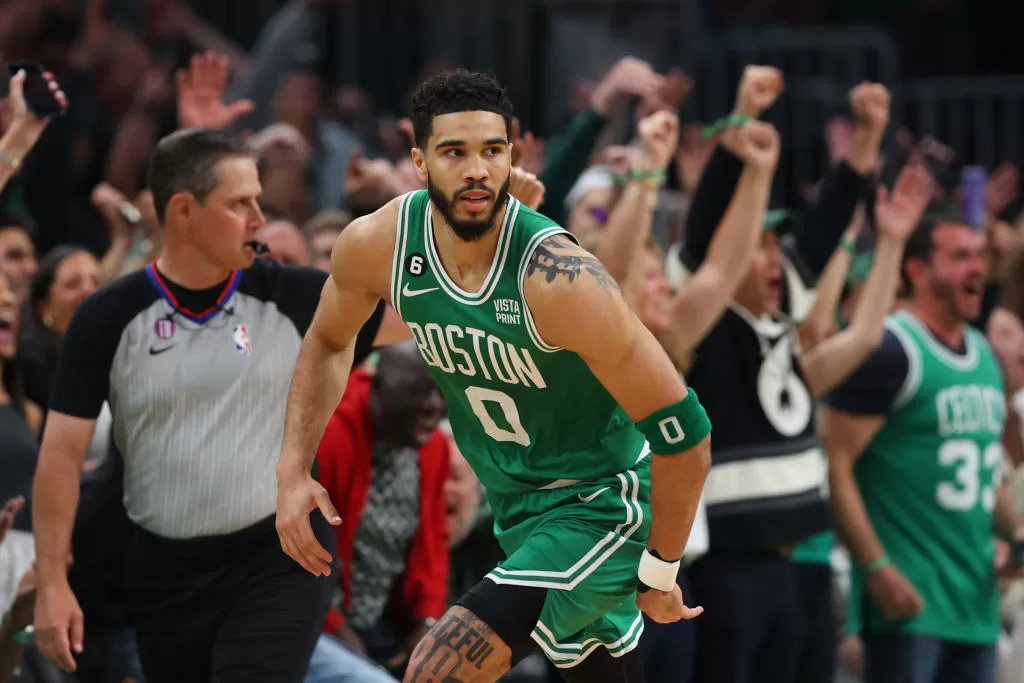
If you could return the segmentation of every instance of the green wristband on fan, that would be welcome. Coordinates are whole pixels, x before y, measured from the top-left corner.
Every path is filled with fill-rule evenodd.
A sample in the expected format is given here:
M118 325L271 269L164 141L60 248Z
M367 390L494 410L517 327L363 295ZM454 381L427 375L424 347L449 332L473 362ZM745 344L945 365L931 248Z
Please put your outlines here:
M735 114L720 119L708 125L703 129L702 134L703 138L709 138L729 127L737 127L742 126L754 120L754 118L750 116Z
M869 563L865 568L866 575L870 576L887 566L891 565L891 561L887 554L883 554L882 556Z
M663 184L666 178L666 174L664 171L642 170L632 170L624 174L613 174L613 181L617 184L623 185L632 180L648 181L652 181L658 185Z
M30 643L34 637L34 629L32 625L30 625L19 631L10 631L8 624L0 624L0 639L1 639L9 635L17 644L24 645Z

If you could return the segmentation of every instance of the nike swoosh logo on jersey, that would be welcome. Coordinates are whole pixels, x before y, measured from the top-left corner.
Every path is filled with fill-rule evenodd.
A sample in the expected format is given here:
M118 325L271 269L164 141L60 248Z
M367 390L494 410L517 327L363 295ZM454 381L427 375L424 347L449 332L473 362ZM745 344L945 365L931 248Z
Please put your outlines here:
M584 496L583 494L578 494L579 500L584 503L588 503L595 499L599 495L606 490L607 490L611 487L606 486L599 489L588 496Z
M163 353L170 350L176 346L173 344L162 348L157 348L154 346L149 347L149 353L152 357Z
M407 297L413 297L417 296L438 290L438 287L429 288L417 290L411 290L408 283L406 283L402 291L402 294Z

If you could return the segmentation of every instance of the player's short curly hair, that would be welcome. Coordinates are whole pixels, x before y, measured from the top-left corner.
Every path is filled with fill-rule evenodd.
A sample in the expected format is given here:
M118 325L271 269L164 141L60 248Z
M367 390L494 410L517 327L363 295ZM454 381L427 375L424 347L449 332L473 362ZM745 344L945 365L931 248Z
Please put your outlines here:
M433 118L441 115L469 111L487 111L501 115L505 121L507 134L511 136L513 106L505 90L495 77L489 73L473 72L463 69L457 69L439 74L424 81L416 90L411 99L411 115L416 145L422 149L431 134Z

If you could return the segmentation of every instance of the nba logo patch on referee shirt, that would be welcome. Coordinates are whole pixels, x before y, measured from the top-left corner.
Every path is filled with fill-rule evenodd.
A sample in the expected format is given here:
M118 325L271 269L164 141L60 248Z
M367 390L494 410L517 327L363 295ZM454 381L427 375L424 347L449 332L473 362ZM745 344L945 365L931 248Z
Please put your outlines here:
M251 356L253 347L246 325L241 325L234 328L232 337L236 352L244 356Z
M169 318L162 318L157 320L154 326L155 333L159 339L165 340L171 338L174 334L175 328L173 320Z

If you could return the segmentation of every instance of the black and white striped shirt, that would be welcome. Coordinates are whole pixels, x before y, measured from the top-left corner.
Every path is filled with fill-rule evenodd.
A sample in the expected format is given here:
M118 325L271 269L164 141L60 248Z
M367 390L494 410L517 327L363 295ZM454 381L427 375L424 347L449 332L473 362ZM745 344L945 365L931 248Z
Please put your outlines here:
M223 534L243 529L273 514L276 508L276 468L282 443L287 395L302 339L312 319L327 275L321 271L259 261L210 290L187 290L165 279L152 264L111 284L90 296L79 308L63 342L49 409L89 420L97 417L106 400L113 416L113 440L124 461L124 504L132 521L153 534L176 539ZM355 363L361 362L369 352L383 313L382 303L359 335Z

